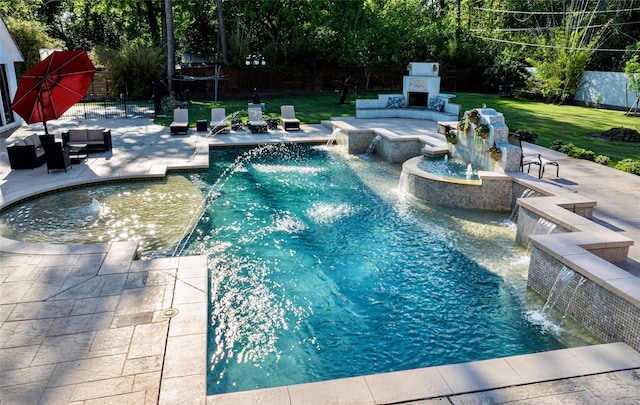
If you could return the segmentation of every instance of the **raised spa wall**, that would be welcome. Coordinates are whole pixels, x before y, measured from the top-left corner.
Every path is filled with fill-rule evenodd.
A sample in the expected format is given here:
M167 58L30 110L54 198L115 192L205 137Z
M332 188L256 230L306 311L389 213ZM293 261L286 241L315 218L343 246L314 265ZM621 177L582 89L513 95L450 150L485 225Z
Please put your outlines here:
M366 131L352 129L347 126L335 128L336 141L346 146L349 153L363 154L376 136L380 138L374 153L391 162L404 162L401 181L406 191L419 199L432 203L463 208L482 209L510 212L517 223L516 240L528 248L531 256L527 285L544 299L549 296L562 269L569 269L576 273L556 302L556 308L561 308L563 313L583 326L603 343L624 342L640 352L640 279L622 269L619 265L627 260L629 248L634 241L591 220L596 202L519 171L519 151L497 140L503 152L502 162L484 162L493 165L501 165L502 171L479 170L479 180L445 179L422 171L416 166L424 157L419 154L435 156L450 153L476 155L485 160L479 151L495 139L502 139L502 127L494 128L487 141L479 142L469 133L460 136L456 147L431 137L418 137L406 139L386 130L379 129ZM517 158L517 170L504 172L505 167L510 167Z

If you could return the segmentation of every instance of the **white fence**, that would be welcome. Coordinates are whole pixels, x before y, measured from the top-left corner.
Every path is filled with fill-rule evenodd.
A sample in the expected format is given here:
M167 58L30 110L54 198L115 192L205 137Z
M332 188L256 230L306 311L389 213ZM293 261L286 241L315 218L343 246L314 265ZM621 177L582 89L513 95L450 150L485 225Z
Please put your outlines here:
M621 109L627 109L633 106L637 96L631 91L627 89L628 82L628 78L626 74L622 72L612 72L584 71L580 90L575 95L574 100L589 105L598 105L602 107Z

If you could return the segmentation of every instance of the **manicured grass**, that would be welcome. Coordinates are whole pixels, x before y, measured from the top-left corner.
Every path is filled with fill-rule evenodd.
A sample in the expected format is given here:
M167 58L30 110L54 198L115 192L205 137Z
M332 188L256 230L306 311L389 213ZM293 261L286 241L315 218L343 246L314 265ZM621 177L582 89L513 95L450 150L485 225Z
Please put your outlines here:
M626 116L623 111L615 111L576 106L561 106L523 99L504 98L493 95L466 93L453 93L457 96L453 101L462 105L462 111L478 108L483 104L504 114L506 123L510 130L525 129L534 131L538 136L536 143L542 146L549 147L553 141L558 140L592 151L597 155L605 155L611 157L611 165L625 158L640 160L640 144L602 141L590 138L589 134L598 134L612 128L623 127L640 130L640 118ZM280 105L290 104L295 106L296 114L302 123L315 124L332 117L355 116L355 97L350 97L345 104L338 104L339 93L324 93L308 95L263 96L261 101L266 103L266 114L271 117L280 117ZM250 97L239 99L228 99L220 100L216 103L209 101L192 101L189 106L189 116L193 127L196 120L203 119L209 121L210 117L209 109L215 107L224 107L228 115L237 111L243 111L239 116L246 118L247 103L251 101ZM157 118L156 122L162 125L169 125L172 118ZM358 98L376 98L375 92L364 96L359 94Z

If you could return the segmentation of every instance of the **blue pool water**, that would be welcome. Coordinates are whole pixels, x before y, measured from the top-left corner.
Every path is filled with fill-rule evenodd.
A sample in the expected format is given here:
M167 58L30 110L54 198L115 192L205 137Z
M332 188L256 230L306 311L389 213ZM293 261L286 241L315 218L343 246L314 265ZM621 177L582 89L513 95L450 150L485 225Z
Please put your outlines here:
M405 198L397 189L401 166L380 161L375 157L346 156L323 148L270 146L248 150L212 150L210 171L170 175L162 181L114 183L67 190L27 200L0 213L0 234L11 239L53 243L89 243L128 240L139 241L139 255L143 258L202 253L209 255L211 294L209 335L208 390L212 394L529 353L595 342L565 321L550 321L541 310L543 303L526 291L527 253L514 243L515 230L502 214L435 207Z
M479 217L490 225L475 227L463 218L451 218L446 209L435 210L408 202L384 187L384 183L397 181L399 173L387 173L384 164L360 163L357 157L342 157L321 148L271 147L244 152L237 150L212 150L210 171L202 181L210 184L205 211L183 254L209 254L211 293L209 318L208 393L212 394L292 384L537 352L566 347L557 337L528 322L520 293L504 276L491 271L469 256L484 251L491 260L508 262L509 255L517 255L512 232L504 232L499 218L488 214Z
M448 159L444 159L441 157L436 158L425 158L418 163L417 167L429 173L445 177L460 179L479 180L477 170L472 167L470 172L468 164L463 161L454 158Z

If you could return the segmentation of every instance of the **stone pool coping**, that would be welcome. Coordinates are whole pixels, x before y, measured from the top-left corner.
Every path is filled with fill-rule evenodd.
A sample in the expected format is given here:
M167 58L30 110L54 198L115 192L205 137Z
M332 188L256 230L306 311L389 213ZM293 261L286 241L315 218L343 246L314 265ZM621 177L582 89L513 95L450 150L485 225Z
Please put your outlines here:
M60 347L60 363L46 363L46 351L59 348L47 346L48 339L59 343L59 336L28 336L41 340L24 346L0 346L3 360L36 358L42 363L31 370L4 363L0 371L0 398L9 403L15 398L32 399L21 403L36 403L45 393L63 403L78 403L91 400L114 403L266 403L281 399L285 403L374 403L387 400L391 402L427 398L431 395L452 397L503 387L541 387L538 396L548 395L544 382L576 378L605 372L609 379L622 375L615 371L640 369L640 355L624 344L617 343L422 369L206 397L206 258L196 256L146 261L133 260L135 245L129 242L67 246L23 243L2 238L0 242L0 251L9 252L3 259L3 284L0 320L26 326L36 322L48 323L65 336L92 335L94 340L86 356L79 358L65 354L69 347ZM207 160L208 148L197 149L198 136L172 138L165 129L132 129L129 120L121 120L123 128L116 137L119 142L125 140L124 133L136 131L150 135L151 148L140 147L142 155L121 156L129 152L122 143L114 145L114 156L103 154L61 176L40 174L32 179L37 181L46 176L40 187L52 187L52 181L71 186L86 181L101 181L109 177L122 179L156 176L170 168L201 167ZM52 293L59 299L45 302L59 303L66 297L74 309L66 315L52 318L52 314L41 314L40 302ZM129 340L114 348L114 342L100 338L119 331L127 331ZM3 187L2 204L18 199L15 189ZM59 276L59 270L69 268L69 276L58 284L48 277ZM87 304L96 300L108 302L93 313ZM329 140L330 132L317 129L317 140ZM26 179L24 192L29 193L38 185ZM165 310L176 308L178 314L170 318L161 316ZM233 135L228 138L249 142L249 136ZM25 259L34 271L21 272ZM10 172L5 181L15 181L23 176L12 176ZM211 143L226 143L222 137L215 137ZM520 393L519 398L531 398L531 394ZM9 274L4 274L8 267L15 269ZM45 171L35 169L31 174Z

